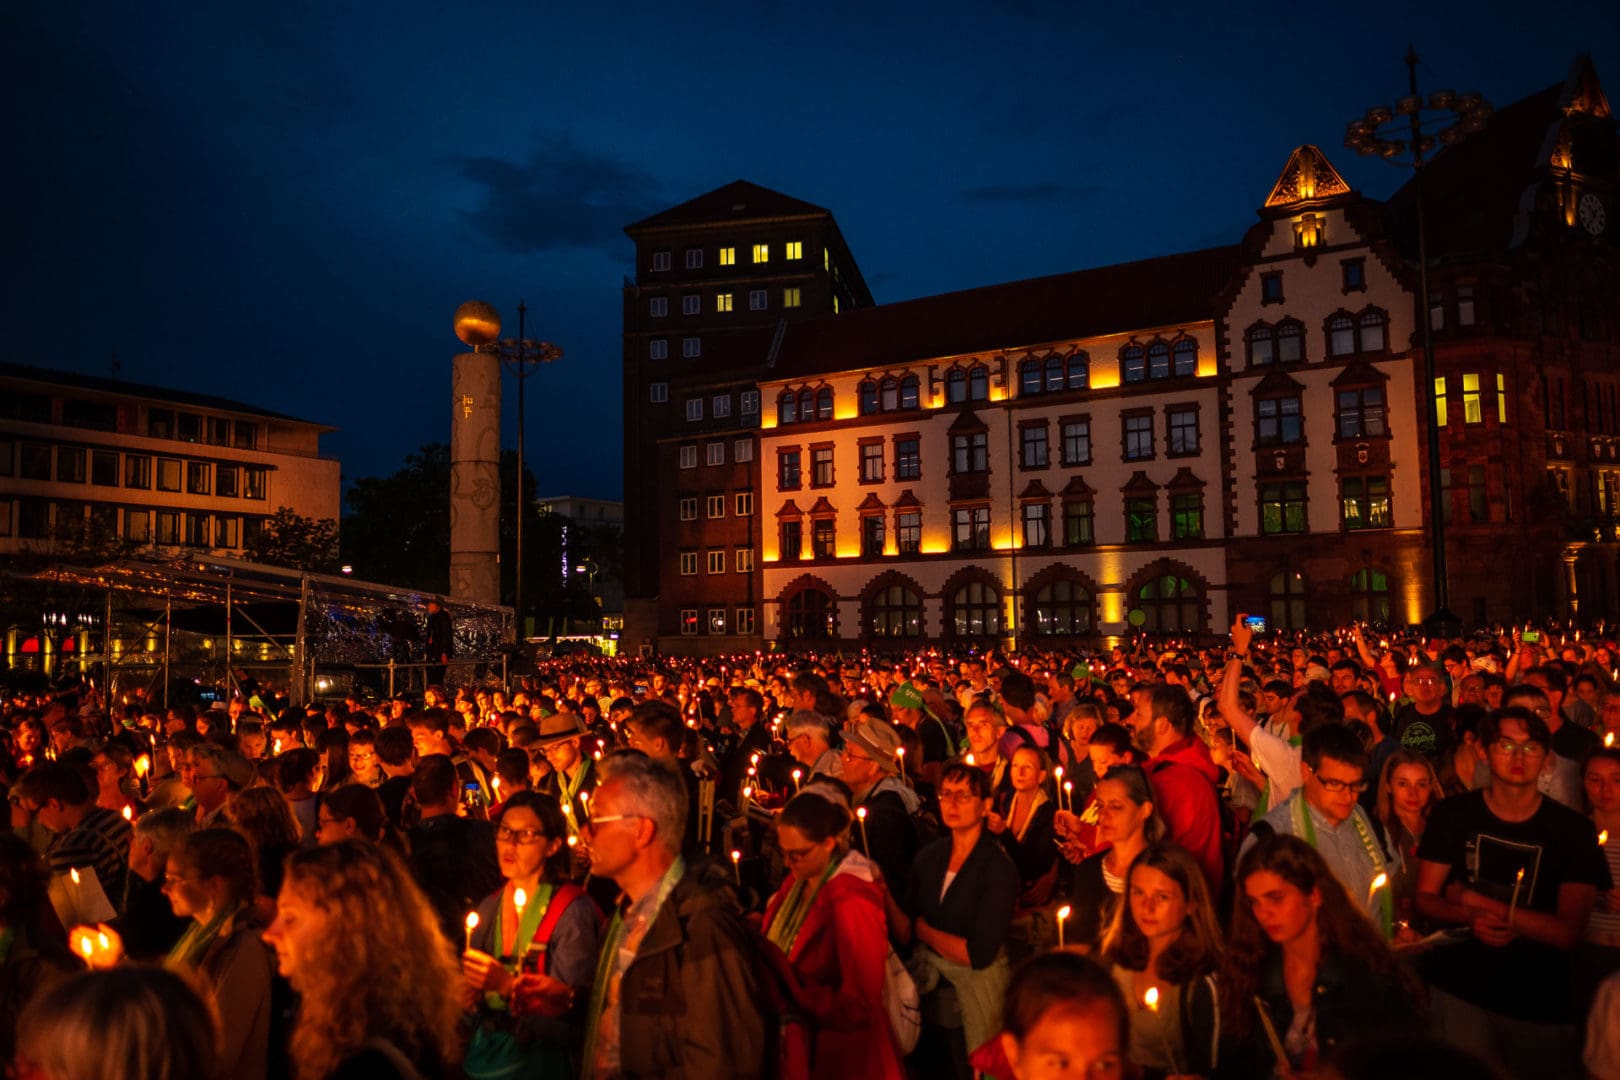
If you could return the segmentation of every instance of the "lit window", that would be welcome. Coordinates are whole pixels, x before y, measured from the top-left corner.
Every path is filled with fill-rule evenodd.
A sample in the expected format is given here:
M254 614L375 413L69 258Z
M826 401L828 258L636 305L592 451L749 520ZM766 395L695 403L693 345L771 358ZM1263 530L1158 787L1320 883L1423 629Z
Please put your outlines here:
M1154 457L1154 444L1153 421L1151 415L1140 414L1123 417L1124 447L1124 460L1129 461L1147 460Z
M753 256L752 261L756 264L761 264L769 262L769 245L761 243L753 245Z
M739 573L752 572L754 563L754 549L749 547L735 549L734 560L735 571Z
M799 260L803 258L803 246L801 241L790 241L785 243L785 258L788 260Z
M715 635L722 635L726 633L726 611L722 608L710 608L707 612L708 633Z
M682 297L682 305L683 315L690 316L694 316L701 313L701 297L696 294L687 294Z
M697 468L697 448L695 444L687 444L678 448L678 462L681 469Z
M655 271L667 271L671 269L671 252L667 251L654 251L652 259L652 269Z
M668 356L668 343L667 339L658 338L649 340L649 358L652 360L665 360Z
M701 421L703 418L703 400L700 398L688 398L685 402L685 419L690 422Z
M667 382L654 382L649 385L649 398L652 403L662 404L668 402L668 386Z
M724 442L715 441L706 444L706 464L712 466L725 464Z
M916 554L920 549L921 523L921 513L915 510L896 513L896 531L897 549L900 554Z
M1260 485L1260 516L1261 532L1265 534L1302 533L1306 531L1306 484L1300 480Z
M735 499L735 516L742 517L749 517L753 515L753 493L749 491L737 492Z
M668 299L665 297L653 297L649 299L649 314L653 317L663 317L668 315Z
M684 358L695 358L701 356L701 339L696 337L682 338L682 353Z
M896 438L894 445L895 459L895 480L920 480L920 439L915 436Z
M1483 421L1479 374L1475 373L1463 373L1462 378L1462 401L1465 424L1477 424Z
M754 445L751 439L737 439L734 444L734 461L738 463L745 463L754 461Z
M736 608L735 613L735 624L734 633L741 635L751 635L755 633L755 610L751 608Z
M801 289L798 287L788 287L783 289L783 308L798 308L801 304Z
M687 249L685 253L685 265L687 269L698 269L702 268L704 259L704 254L702 249Z
M1203 535L1203 497L1201 493L1187 493L1171 494L1171 505L1172 538L1177 540L1200 539Z
M725 549L712 549L707 552L707 573L712 574L722 574L726 572L727 561Z
M716 304L715 308L717 312L729 312L733 311L734 298L733 293L718 293L715 298Z
M1094 511L1092 501L1088 498L1064 501L1064 542L1066 546L1073 547L1090 546L1094 541Z
M834 450L830 447L812 448L812 487L829 487L834 485Z
M725 418L731 415L731 398L729 394L714 396L712 404L712 415L716 418Z
M1387 477L1344 477L1341 483L1342 522L1345 528L1352 530L1379 528L1387 528L1390 524L1390 506Z
M697 636L699 626L698 613L696 609L680 609L681 634L687 636Z
M725 517L727 498L723 495L711 495L706 497L705 502L706 517L711 520Z
M697 501L696 496L683 497L678 500L679 521L692 521L697 519Z
M1070 420L1062 422L1062 465L1073 466L1088 464L1090 460L1089 420Z
M741 413L746 416L759 414L760 395L758 391L744 391L741 395Z
M1498 415L1498 424L1504 424L1508 422L1507 399L1505 388L1505 375L1498 373L1495 378L1496 384Z
M749 299L750 310L765 310L768 302L767 297L767 291L763 289L750 290Z
M723 266L731 266L735 264L736 256L734 247L723 247L719 249L719 263Z
M684 551L679 554L679 567L681 576L692 576L697 574L698 560L698 555L696 551Z
M1126 524L1126 542L1153 542L1157 540L1157 501L1155 496L1130 497L1125 501Z
M830 559L836 555L836 521L828 518L820 518L812 522L812 549L813 557L819 559Z
M1448 416L1446 386L1446 377L1439 376L1434 379L1434 412L1437 425L1442 428L1448 425Z

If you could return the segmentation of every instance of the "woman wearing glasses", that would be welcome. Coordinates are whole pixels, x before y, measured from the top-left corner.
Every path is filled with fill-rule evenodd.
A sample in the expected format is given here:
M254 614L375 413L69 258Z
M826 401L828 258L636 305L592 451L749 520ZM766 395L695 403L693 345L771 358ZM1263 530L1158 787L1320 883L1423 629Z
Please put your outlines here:
M566 822L556 799L522 791L506 801L496 824L496 850L505 885L479 905L463 959L465 998L474 1030L467 1063L468 1076L498 1075L508 1068L514 1076L561 1077L578 1073L570 1060L583 1030L580 1007L587 1000L597 961L601 915L584 890L568 881L570 855Z

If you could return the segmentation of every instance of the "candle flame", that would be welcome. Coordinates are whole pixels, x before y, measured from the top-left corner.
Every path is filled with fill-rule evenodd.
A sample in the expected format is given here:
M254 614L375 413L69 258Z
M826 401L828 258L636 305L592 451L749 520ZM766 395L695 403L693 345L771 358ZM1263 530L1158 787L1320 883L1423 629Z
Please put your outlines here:
M1598 844L1601 846L1606 845L1608 837L1608 830L1602 830L1598 837Z
M272 748L273 754L278 755L282 752L282 740L278 738L274 740Z
M1061 782L1064 775L1064 768L1060 765L1055 767L1054 773L1057 780Z
M902 746L896 748L896 756L903 758L905 755L905 748Z
M794 769L791 774L792 780L799 781L802 777L802 770L798 769Z
M1604 745L1606 748L1613 747L1615 738L1615 732L1609 732L1605 734Z
M1149 1010L1157 1013L1159 1006L1159 992L1157 987L1153 986L1148 988L1144 995L1144 1003Z
M1060 922L1070 917L1072 910L1069 905L1064 905L1057 910L1056 917Z
M149 756L144 754L135 760L134 767L137 777L144 777L150 769L151 761Z
M133 817L133 811L131 806L125 805L122 809L122 816L125 821L132 821Z
M974 754L970 752L965 756L965 763L970 766L975 766L976 762Z
M730 857L734 864L739 862L741 857L741 851L734 849L730 851Z
M864 821L867 816L867 810L864 806L857 809L856 814L861 821Z
M81 939L80 944L80 948L86 958L93 956L94 946L89 935L85 934Z
M80 874L77 868L70 868L70 878L75 885L79 884L81 880Z
M520 914L526 905L527 895L525 891L521 887L514 890L513 898L515 906Z
M111 944L107 933L101 931L97 938L100 948L105 951L110 950Z
M1371 887L1374 890L1382 888L1387 884L1387 875L1384 873L1380 873L1373 879Z
M753 790L751 786L745 786L742 790L742 794L745 799L749 798L752 794Z
M465 921L466 929L470 932L476 929L480 921L479 916L475 910L467 914Z
M575 847L579 844L579 839L577 835L572 835L572 834L567 837L567 845L571 848Z

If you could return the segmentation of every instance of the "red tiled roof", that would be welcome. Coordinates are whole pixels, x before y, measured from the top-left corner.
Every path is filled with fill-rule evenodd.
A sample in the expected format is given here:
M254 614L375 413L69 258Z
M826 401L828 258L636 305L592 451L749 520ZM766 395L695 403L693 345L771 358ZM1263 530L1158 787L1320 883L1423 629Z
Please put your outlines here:
M710 224L821 216L831 216L826 209L741 179L660 212L626 227L625 232L632 236L642 231Z
M766 378L786 378L900 364L928 358L989 351L1210 319L1215 315L1215 298L1239 267L1239 247L1229 246L954 292L789 324L778 355Z

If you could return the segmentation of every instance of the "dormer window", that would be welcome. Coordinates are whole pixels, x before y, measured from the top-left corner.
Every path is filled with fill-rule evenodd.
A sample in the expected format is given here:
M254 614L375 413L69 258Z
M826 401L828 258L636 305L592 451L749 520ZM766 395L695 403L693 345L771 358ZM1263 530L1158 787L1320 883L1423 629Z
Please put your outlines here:
M1294 223L1295 251L1308 251L1320 248L1324 242L1324 218L1314 213L1307 213Z

